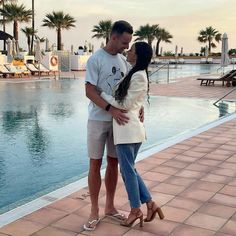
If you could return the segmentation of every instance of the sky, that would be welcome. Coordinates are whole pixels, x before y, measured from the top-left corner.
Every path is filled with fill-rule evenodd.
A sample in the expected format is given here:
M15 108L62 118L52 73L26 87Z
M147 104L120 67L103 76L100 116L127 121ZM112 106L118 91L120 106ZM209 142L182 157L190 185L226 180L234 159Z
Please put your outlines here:
M236 32L235 28L236 16L235 12L236 6L236 0L145 0L82 0L35 0L35 27L38 31L39 37L47 37L51 44L56 43L57 39L56 30L41 26L46 14L55 11L61 11L72 16L76 19L76 27L69 30L62 30L62 40L65 49L70 50L72 44L75 51L80 45L83 46L86 41L93 44L96 49L100 47L102 39L96 39L92 38L93 33L91 31L94 25L97 25L100 20L104 20L111 19L113 22L117 20L126 20L132 25L135 31L142 25L151 24L157 24L171 33L173 37L171 44L163 43L159 46L163 47L163 51L175 51L175 46L178 45L179 50L182 46L185 53L199 52L201 47L206 45L198 42L197 38L199 31L209 26L211 26L216 29L221 33L227 33L229 40L229 48L236 48ZM26 36L20 31L19 39L20 47L26 49ZM27 9L31 9L31 0L18 0L19 3L23 3ZM12 33L13 24L7 25L7 32ZM218 53L221 49L221 43L212 51ZM25 24L20 23L18 28L25 28ZM153 46L155 45L156 41L154 41Z

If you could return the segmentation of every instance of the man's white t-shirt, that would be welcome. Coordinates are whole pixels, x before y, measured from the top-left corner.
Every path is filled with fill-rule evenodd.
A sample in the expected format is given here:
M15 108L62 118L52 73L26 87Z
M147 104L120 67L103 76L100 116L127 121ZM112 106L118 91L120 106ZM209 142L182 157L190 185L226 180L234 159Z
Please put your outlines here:
M103 49L99 49L91 56L87 62L86 71L85 82L88 82L98 87L107 94L112 95L115 86L128 72L130 68L130 64L128 64L124 56L120 54L112 55L108 53ZM88 119L92 120L107 121L112 121L112 116L106 111L99 107L90 100L89 109L89 115Z

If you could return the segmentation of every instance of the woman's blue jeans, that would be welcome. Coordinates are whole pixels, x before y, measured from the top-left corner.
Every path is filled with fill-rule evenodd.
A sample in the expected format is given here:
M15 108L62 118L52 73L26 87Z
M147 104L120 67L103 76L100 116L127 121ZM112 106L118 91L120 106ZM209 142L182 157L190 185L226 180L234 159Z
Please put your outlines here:
M116 145L116 150L120 167L120 171L124 182L130 203L131 208L138 208L141 206L140 202L145 203L151 200L151 195L142 179L138 173L135 168L135 160L137 156L138 152L139 149L142 143L132 143L130 144L120 144Z

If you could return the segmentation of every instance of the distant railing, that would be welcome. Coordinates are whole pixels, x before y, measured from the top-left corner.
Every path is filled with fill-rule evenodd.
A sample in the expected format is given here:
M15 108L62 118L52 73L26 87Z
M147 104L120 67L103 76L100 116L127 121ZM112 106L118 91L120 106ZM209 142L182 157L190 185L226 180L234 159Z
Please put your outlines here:
M156 73L160 70L166 66L167 66L167 83L169 83L169 68L170 70L169 65L169 61L164 63L160 66L158 66L156 70L149 74L149 76L151 76ZM157 84L157 79L156 82Z

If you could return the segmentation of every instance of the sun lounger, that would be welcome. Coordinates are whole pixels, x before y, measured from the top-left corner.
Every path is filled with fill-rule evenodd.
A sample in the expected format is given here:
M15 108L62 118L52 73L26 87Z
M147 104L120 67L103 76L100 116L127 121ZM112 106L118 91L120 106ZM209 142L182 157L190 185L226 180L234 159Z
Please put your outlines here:
M28 76L30 76L31 72L29 71L25 65L20 65L17 67L18 69L19 70L25 75Z
M178 61L174 59L170 59L169 62L169 64L176 64L177 62Z
M5 64L4 66L6 67L9 72L14 73L14 75L21 77L22 77L23 74L24 73L15 66L11 64Z
M39 71L35 66L34 64L28 63L26 64L25 64L27 68L31 73L33 75L38 74L36 75L40 75L42 73L40 72Z
M201 64L205 63L204 64L208 61L207 60L206 58L201 58L200 61Z
M232 70L230 71L225 74L221 76L211 76L213 75L202 77L196 79L201 81L200 85L214 85L216 81L220 81L222 82L222 86L224 86L225 81L228 88L231 84L232 83L236 81L236 70Z
M213 62L213 58L207 58L207 62L208 64L212 64Z
M184 64L185 62L184 58L179 58L178 61L179 64Z
M16 74L14 72L10 72L4 65L0 65L0 72L3 76L5 78L8 76L13 76Z
M236 64L236 58L231 58L231 64Z
M54 73L54 71L50 70L47 68L42 64L38 65L40 64L34 64L34 65L40 72L41 73L45 73L47 75L51 74L49 73Z

